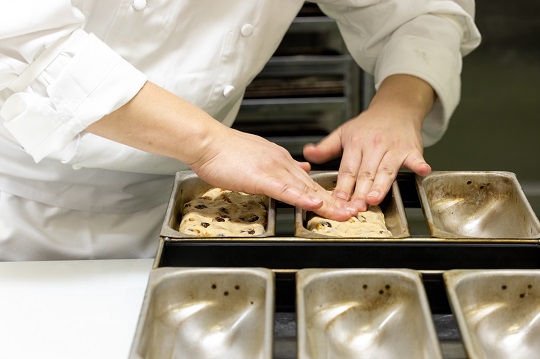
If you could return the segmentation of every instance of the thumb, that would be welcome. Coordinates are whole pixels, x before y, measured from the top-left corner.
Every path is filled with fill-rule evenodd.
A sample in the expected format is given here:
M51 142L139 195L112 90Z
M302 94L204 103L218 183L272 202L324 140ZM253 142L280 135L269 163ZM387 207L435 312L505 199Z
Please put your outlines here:
M313 144L307 144L304 146L303 153L304 157L310 162L320 164L328 161L338 157L342 154L342 150L341 137L336 130L319 142L317 145Z

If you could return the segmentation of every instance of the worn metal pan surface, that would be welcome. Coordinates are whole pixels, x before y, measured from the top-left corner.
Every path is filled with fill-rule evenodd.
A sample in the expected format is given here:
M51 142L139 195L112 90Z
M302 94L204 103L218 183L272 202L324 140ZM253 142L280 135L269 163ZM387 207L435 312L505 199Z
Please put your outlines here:
M181 171L177 173L160 235L172 239L198 239L203 240L213 238L183 233L179 231L180 222L182 221L182 209L186 203L204 194L205 192L214 187L208 184L201 179L192 171ZM247 237L246 239L253 238L270 237L275 235L275 215L275 200L269 197L265 197L266 199L265 206L267 211L266 228L264 234ZM220 237L219 240L226 240L227 238Z
M383 202L379 205L384 215L386 227L392 234L390 237L385 237L370 238L377 240L387 240L409 238L410 234L404 207L397 182L395 180L391 189ZM295 210L295 228L294 233L295 237L303 238L333 240L331 239L343 240L348 238L340 237L334 237L329 235L317 233L307 229L307 222L313 213L297 207ZM333 190L337 182L337 171L314 171L309 174L313 180L322 186L325 190ZM349 239L358 240L371 239L367 237L355 237Z
M297 272L298 353L298 359L322 359L330 358L351 359L355 358L400 359L433 359L442 358L441 352L420 273L412 270L402 269L304 269Z
M460 330L465 349L470 359L528 359L540 357L540 270L452 270L443 274L451 306Z
M438 171L424 177L417 176L416 181L421 203L430 232L433 237L444 238L495 238L518 239L540 239L540 223L517 180L515 174L508 172L479 172L475 171L463 172L458 171L454 172Z
M272 359L274 297L274 275L271 270L259 268L170 268L157 268L151 271L142 309L131 350L130 359L231 359Z

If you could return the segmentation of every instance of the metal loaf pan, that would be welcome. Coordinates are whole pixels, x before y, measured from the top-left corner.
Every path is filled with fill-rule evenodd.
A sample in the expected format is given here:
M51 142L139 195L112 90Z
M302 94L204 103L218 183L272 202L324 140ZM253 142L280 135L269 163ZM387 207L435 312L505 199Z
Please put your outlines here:
M375 238L375 240L380 241L405 238L409 238L410 234L403 204L397 181L394 182L391 189L381 204L379 205L385 217L386 228L392 233L392 237L380 238ZM302 209L297 207L295 210L295 226L294 233L295 237L314 239L318 239L361 240L365 240L370 238L363 238L357 237L353 238L335 237L321 234L308 230L306 226L309 213ZM337 182L337 171L313 171L310 175L313 180L322 186L325 190L333 190Z
M159 268L151 271L142 309L131 350L130 359L206 359L210 358L221 359L271 359L273 347L274 291L274 276L271 270L260 268L219 268Z
M451 270L443 274L450 303L460 330L465 349L470 359L523 359L538 358L540 351L540 320L540 270Z
M416 176L416 182L421 204L431 235L440 238L481 238L504 239L540 239L540 223L533 211L514 173L493 171L485 172L476 171L462 172L438 171L424 177Z
M298 359L357 358L442 359L442 355L424 288L422 284L420 272L406 269L304 269L297 272L298 354Z
M206 237L187 234L179 232L179 226L182 219L182 210L185 203L200 196L210 189L214 187L208 184L198 177L193 171L188 170L186 171L181 171L177 173L163 224L160 236L172 239L192 239L209 240L216 237ZM276 220L275 205L275 200L266 196L267 220L266 231L261 235L248 237L247 239L252 238L270 237L275 235L275 224ZM220 241L227 238L220 237Z

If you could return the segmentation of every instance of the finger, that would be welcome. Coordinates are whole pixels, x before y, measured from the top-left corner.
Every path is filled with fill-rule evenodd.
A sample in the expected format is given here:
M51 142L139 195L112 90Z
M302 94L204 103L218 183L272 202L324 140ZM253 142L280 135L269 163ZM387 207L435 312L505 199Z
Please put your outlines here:
M311 166L309 162L300 161L296 161L296 164L306 172L309 172L311 170Z
M349 201L356 185L357 178L360 165L362 158L362 153L361 149L357 149L351 150L349 146L344 152L339 167L337 181L334 191L334 196L345 201Z
M341 221L344 221L350 218L349 212L346 208L346 201L340 200L331 195L330 193L317 183L309 176L309 184L306 185L315 191L316 195L323 199L323 205L319 208L315 210L316 213L330 219ZM311 209L302 207L302 205L298 205L299 207L310 210ZM305 172L304 175L308 175Z
M328 218L338 220L347 220L350 216L343 203L339 202L318 184L313 182L314 189L309 186L304 186L303 183L292 185L289 183L281 181L279 178L275 177L267 180L266 187L268 190L266 194L276 199L294 206L307 210L314 211Z
M322 207L312 211L325 218L342 222L348 220L351 216L349 211L346 207L346 202L338 198L331 196L329 200L324 202Z
M368 153L366 153L360 166L357 176L354 192L348 205L351 215L357 215L358 212L362 212L367 210L368 205L366 201L367 194L370 192L374 183L378 167L382 160L384 154L381 150Z
M303 153L304 157L309 161L318 164L326 162L340 156L342 151L341 142L341 138L338 131L336 130L322 140L316 145L312 144L307 144L304 146Z
M288 151L281 147L281 157L276 156L274 159L275 163L269 164L270 168L279 169L283 170L281 177L275 176L284 181L289 181L294 184L300 184L299 181L308 188L312 190L318 191L319 188L310 176L308 172L311 168L311 165L307 162L302 162L294 160Z
M416 151L411 154L407 157L403 163L403 167L405 167L411 170L415 173L421 176L427 176L432 170L429 164L425 160L420 152Z
M292 160L292 168L289 168L290 174L295 177L293 180L297 180L302 182L308 187L313 190L318 191L322 188L310 177L309 172L311 169L311 165L307 162L301 162Z
M377 170L373 183L369 192L366 196L366 203L369 205L376 205L380 204L392 186L393 182L394 182L401 167L401 160L399 156L394 156L392 152L387 152L381 161Z
M274 176L261 179L260 183L259 183L265 194L275 199L294 206L298 206L310 210L319 209L323 204L324 196L313 188L317 185L310 186L306 184L301 180L298 180L289 174L289 178L287 178L283 175Z
M392 152L386 153L377 171L376 177L370 191L366 197L366 202L371 205L376 205L380 204L390 189L397 176L400 168L405 167L410 169L419 175L424 176L431 172L431 168L425 161L420 152L415 151L411 154L402 162L399 156L393 156Z

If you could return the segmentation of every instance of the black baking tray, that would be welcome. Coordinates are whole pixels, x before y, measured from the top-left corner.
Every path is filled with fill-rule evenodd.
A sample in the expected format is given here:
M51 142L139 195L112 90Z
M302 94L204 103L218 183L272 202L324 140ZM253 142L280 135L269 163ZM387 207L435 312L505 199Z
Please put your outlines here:
M306 268L407 268L421 271L432 310L436 313L450 313L442 279L442 271L455 269L540 269L540 254L538 244L436 243L338 243L270 243L218 242L207 243L193 242L169 242L165 241L157 267L261 267L273 269L276 273L276 307L282 310L292 310L294 306L295 270Z
M540 248L537 241L514 242L477 240L471 239L464 241L426 241L422 238L410 238L405 241L335 241L327 242L294 241L294 239L274 237L272 241L218 240L209 241L201 240L185 240L179 241L162 238L162 244L155 263L155 267L262 267L274 270L276 274L276 311L294 311L295 301L295 272L303 268L406 268L421 271L425 287L433 313L450 313L441 272L453 269L540 269ZM420 203L416 187L414 174L409 172L400 172L397 178L403 203L405 208L420 208ZM276 211L288 207L285 204L278 202Z
M455 269L540 269L540 248L537 240L516 241L511 239L491 241L485 239L449 240L436 241L422 233L418 234L411 230L411 237L405 240L385 241L315 241L297 240L293 237L277 237L264 241L235 239L217 240L177 240L161 236L160 248L153 267L262 267L272 269L275 274L275 308L274 359L296 359L296 271L305 268L406 268L420 271L435 325L445 359L466 359L466 355L457 325L449 303L443 278L444 271ZM404 209L420 212L421 206L414 173L400 172L396 178L401 194ZM275 206L277 215L295 208L278 201Z

